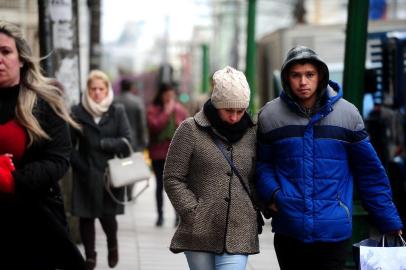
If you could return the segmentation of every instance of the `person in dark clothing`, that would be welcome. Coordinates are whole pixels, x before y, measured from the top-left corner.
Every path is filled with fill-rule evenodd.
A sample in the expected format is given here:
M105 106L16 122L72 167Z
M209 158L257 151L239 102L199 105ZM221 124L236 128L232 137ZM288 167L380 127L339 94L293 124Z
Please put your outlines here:
M45 270L64 269L84 269L84 260L76 246L70 239L62 198L58 182L68 170L71 146L68 123L79 130L79 125L68 115L60 90L51 84L51 80L44 77L40 72L39 62L32 55L31 50L18 27L13 24L0 20L0 218L0 269L41 269Z
M104 174L107 166L107 160L112 158L116 155L128 155L129 150L123 138L130 140L130 127L122 104L113 104L113 93L107 75L99 70L93 70L89 74L87 82L87 89L83 96L80 104L72 107L72 117L82 125L82 132L72 131L72 141L75 149L72 153L73 184L72 203L72 214L79 217L79 230L85 250L87 269L94 269L96 265L97 255L95 248L95 219L98 218L107 237L108 255L108 263L110 267L115 267L118 262L118 246L117 233L118 227L116 215L124 213L124 206L115 202L106 191ZM119 200L124 200L124 188L112 188L113 195Z
M133 139L131 144L134 151L143 151L147 147L148 143L148 129L146 121L146 116L145 107L142 99L133 92L133 82L124 78L121 82L121 93L117 96L115 96L114 102L123 104L126 112L129 123L131 128L132 138Z
M170 83L161 84L157 94L154 99L152 104L147 108L147 122L149 130L150 139L149 144L149 154L152 161L152 165L156 180L156 200L158 216L156 223L158 227L162 226L164 221L163 208L163 171L166 157L172 137L176 129L187 116L187 110L177 101L176 92L174 85ZM177 226L177 221L174 222Z
M144 151L147 146L148 142L148 130L146 122L146 118L145 107L143 102L140 97L137 96L132 92L133 88L133 82L127 79L123 79L120 84L121 86L121 91L120 95L116 96L114 100L116 103L123 104L128 118L131 129L130 128L132 139L131 144L134 151ZM132 197L133 185L129 185L126 189L128 199Z
M392 200L391 190L386 172L369 140L362 118L355 106L342 98L342 92L337 83L329 80L329 71L327 66L312 49L302 46L297 46L289 51L281 71L283 90L279 98L267 103L260 111L258 120L257 175L257 193L264 204L275 212L272 219L272 229L275 233L274 242L276 254L281 269L317 269L321 270L344 269L347 250L352 231L352 216L353 182L356 181L360 198L379 230L383 233L400 234L403 226Z

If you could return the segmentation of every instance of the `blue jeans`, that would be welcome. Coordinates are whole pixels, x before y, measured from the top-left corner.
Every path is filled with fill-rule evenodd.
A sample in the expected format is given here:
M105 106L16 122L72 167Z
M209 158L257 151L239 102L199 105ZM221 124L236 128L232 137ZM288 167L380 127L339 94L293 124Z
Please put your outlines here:
M185 253L190 270L245 270L248 258L248 255L240 255L238 254L234 255L226 253L220 255L206 252L185 251Z

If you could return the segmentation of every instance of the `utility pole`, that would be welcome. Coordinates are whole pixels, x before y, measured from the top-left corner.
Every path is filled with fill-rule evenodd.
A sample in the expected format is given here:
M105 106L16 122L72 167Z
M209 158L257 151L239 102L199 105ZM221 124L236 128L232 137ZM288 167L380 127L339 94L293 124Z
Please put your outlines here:
M256 110L255 105L254 99L256 96L256 87L255 83L256 67L256 55L255 32L256 8L256 0L248 0L248 12L247 35L247 42L246 65L246 71L245 71L248 83L250 87L251 92L250 99L249 110L251 114L254 114Z
M90 62L89 66L90 70L95 69L100 69L101 63L101 0L88 0L88 5L90 12L90 45L89 52Z
M233 4L233 10L234 8L233 17L234 31L233 36L234 34L233 43L231 49L230 55L231 61L231 66L237 69L239 69L240 55L239 51L240 41L240 29L240 7L241 5L240 0L235 0Z
M306 13L305 4L305 0L296 0L296 2L294 6L293 15L295 19L296 24L305 24L306 22L305 17ZM316 10L317 12L317 9Z
M80 81L78 27L78 0L38 0L39 30L40 56L45 58L41 63L47 77L53 77L63 86L64 96L67 107L78 103L80 96ZM62 192L66 205L70 205L71 201L71 173L69 172L64 176L60 182ZM77 218L73 217L67 210L67 219L72 238L75 242L79 243L80 241Z
M38 14L39 32L40 54L41 57L45 57L49 55L52 51L53 42L52 37L52 25L50 15L49 17L48 1L44 0L38 0ZM50 57L41 61L41 66L46 76L53 76L53 72L54 68L52 59Z
M346 38L345 51L343 89L344 98L354 104L361 113L362 109L364 87L365 59L366 55L367 32L369 8L369 1L349 0L348 7L348 15L346 33ZM354 188L353 209L353 233L351 239L352 243L358 242L369 237L369 224L366 211L363 208L357 194L355 186ZM349 260L346 266L352 267L356 264L352 261L353 256L348 256ZM353 253L351 247L349 249L349 253Z
M207 44L203 44L201 45L202 51L202 87L201 92L203 93L207 93L209 89L209 47Z
M77 30L77 0L38 0L39 30L39 38L41 57L45 57L41 63L47 77L53 77L63 85L65 94L65 100L68 106L78 103L80 94L79 50Z
M350 0L348 4L348 15L346 33L345 56L344 65L345 63L343 82L344 97L355 105L359 111L362 111L363 96L364 90L363 77L364 79L365 67L366 49L369 6L369 1Z
M162 41L162 65L164 65L168 64L168 53L169 39L169 35L170 19L168 15L166 15L165 18L165 22L164 33Z

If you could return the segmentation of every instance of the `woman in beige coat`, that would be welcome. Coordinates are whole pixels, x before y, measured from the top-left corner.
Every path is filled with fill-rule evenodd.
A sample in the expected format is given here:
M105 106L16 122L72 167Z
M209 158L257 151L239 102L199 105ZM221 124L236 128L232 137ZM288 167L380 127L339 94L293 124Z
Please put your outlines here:
M174 253L184 252L191 270L241 270L245 269L249 254L259 253L256 211L244 185L250 193L254 174L255 154L255 125L246 111L249 104L250 91L244 74L230 67L227 67L214 73L213 78L214 87L211 97L204 105L203 109L194 116L184 121L177 130L170 145L164 172L164 181L165 189L173 205L180 216L181 220L173 238L170 248ZM218 139L221 146L228 157L234 164L241 176L242 182L214 141L213 136Z

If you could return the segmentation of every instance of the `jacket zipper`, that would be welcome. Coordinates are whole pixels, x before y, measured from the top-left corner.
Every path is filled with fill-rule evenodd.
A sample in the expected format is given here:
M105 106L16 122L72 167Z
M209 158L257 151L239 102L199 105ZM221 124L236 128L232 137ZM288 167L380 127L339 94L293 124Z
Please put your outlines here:
M340 206L345 210L347 217L348 220L350 220L350 212L348 207L340 200L339 195L337 195L337 199L339 203Z

